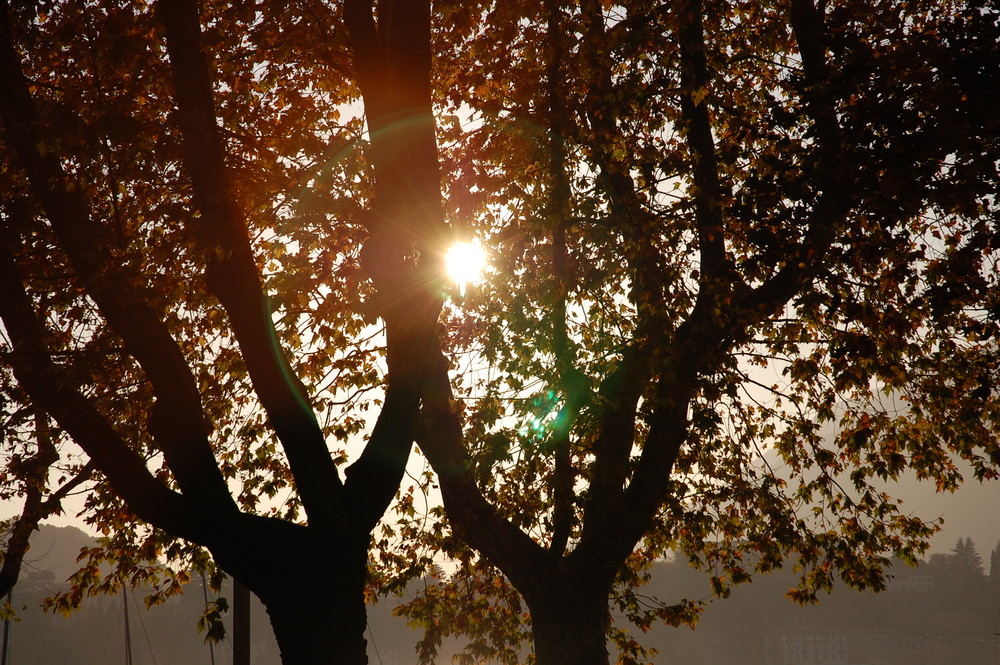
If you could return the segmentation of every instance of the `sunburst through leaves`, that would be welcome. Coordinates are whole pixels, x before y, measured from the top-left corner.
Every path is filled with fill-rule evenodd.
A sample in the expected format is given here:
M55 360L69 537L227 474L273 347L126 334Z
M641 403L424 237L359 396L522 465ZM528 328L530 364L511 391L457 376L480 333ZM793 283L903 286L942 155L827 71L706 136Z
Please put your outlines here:
M480 243L475 241L462 241L454 244L449 248L445 256L445 267L448 278L458 286L460 296L464 297L467 284L474 282L481 276L487 264L486 254Z

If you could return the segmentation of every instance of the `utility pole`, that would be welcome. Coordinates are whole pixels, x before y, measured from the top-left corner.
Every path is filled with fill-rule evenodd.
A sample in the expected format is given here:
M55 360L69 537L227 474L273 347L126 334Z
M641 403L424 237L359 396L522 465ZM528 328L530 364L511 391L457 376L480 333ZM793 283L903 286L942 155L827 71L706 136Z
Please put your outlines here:
M133 665L131 648L130 625L127 597L127 590L125 585L123 583L122 588L123 607L124 617L125 641L125 665Z
M203 596L206 609L208 606L208 588L205 574L202 570L201 576L203 587ZM215 665L214 650L214 643L209 639L208 644L210 652L210 659L211 665Z
M8 661L9 640L10 628L10 621L9 616L5 616L4 623L2 653L0 656L0 665L7 665ZM10 589L7 594L7 609L9 610L12 606L12 589Z
M234 578L233 580L234 590L233 625L233 665L250 665L250 591L247 587Z

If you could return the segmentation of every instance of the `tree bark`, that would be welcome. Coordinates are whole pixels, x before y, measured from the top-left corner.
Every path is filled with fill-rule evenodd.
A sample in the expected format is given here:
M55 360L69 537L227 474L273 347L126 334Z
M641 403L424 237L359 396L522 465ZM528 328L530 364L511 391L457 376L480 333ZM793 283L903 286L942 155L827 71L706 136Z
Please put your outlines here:
M591 582L570 581L550 578L544 588L526 597L531 616L536 665L607 665L609 661L606 640L609 623L608 600L608 585Z
M313 547L305 551L291 552L287 566L261 572L268 576L276 576L266 582L266 588L258 593L267 611L280 652L282 665L367 665L367 643L364 636L367 625L367 617L364 592L367 578L367 548L342 544L335 548Z
M323 588L327 585L315 581L309 594L322 596L318 598L302 599L303 589L290 590L287 596L265 604L280 652L282 665L317 665L325 663L343 665L367 665L368 661L364 633L366 626L366 613L363 592L344 594Z

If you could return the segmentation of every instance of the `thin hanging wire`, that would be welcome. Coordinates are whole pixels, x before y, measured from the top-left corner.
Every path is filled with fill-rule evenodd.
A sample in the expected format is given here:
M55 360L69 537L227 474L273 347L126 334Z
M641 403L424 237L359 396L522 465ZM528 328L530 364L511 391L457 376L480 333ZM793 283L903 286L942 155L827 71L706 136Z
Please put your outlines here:
M376 655L379 665L382 665L382 661L375 641L373 635L370 624L366 619L366 627L368 631L369 638Z
M142 631L149 650L151 659L154 665L156 665L155 653L154 653L145 625L142 614L139 610L139 606L135 599L134 590L130 588L130 593L132 594L133 604L137 607L136 613L139 620Z

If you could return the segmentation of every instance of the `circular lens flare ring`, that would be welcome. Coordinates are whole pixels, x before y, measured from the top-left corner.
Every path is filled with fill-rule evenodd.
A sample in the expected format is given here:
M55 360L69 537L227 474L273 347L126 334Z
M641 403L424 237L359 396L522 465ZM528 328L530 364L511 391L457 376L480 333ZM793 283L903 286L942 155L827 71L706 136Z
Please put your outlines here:
M454 244L448 249L445 255L445 268L448 278L459 286L460 295L464 297L466 285L477 280L482 274L486 266L486 254L478 241L462 241Z

